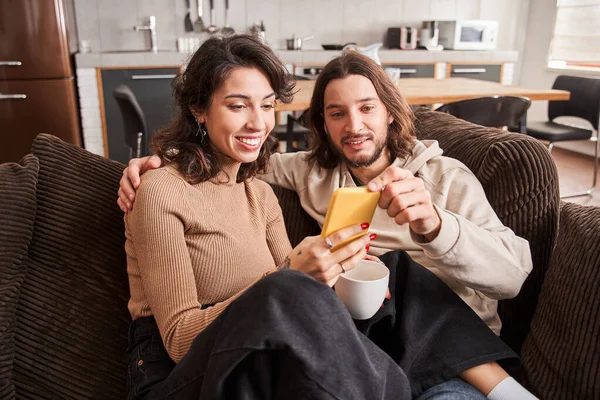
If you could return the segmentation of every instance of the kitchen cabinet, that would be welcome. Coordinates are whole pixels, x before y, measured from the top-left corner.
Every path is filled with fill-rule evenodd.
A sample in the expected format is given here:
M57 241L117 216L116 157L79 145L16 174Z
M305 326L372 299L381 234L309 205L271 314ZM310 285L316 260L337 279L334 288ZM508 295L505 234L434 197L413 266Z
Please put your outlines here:
M400 78L435 78L435 64L421 64L387 63L382 63L383 68L395 68L400 69Z
M458 77L476 79L501 83L503 64L476 64L448 63L447 70L447 77Z
M151 138L154 133L169 122L175 108L174 104L172 82L178 72L178 68L141 68L139 69L102 69L100 74L104 109L103 113L104 117L105 141L109 153L104 155L111 159L125 163L129 161L129 147L126 145L122 117L116 101L112 94L114 88L120 84L126 84L135 95L145 117L149 135L147 143L151 143Z

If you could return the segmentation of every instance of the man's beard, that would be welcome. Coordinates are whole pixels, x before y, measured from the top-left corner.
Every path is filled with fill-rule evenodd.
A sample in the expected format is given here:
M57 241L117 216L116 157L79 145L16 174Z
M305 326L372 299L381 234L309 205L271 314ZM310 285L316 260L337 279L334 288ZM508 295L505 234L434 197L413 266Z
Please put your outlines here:
M374 135L370 134L368 135L349 135L342 138L340 142L340 147L333 144L329 136L327 136L330 146L347 165L352 168L358 168L370 166L378 160L386 146L387 138L380 143L374 140ZM345 155L343 151L343 143L348 140L354 139L358 139L360 138L366 138L372 140L375 145L375 151L369 156L362 156L352 160Z

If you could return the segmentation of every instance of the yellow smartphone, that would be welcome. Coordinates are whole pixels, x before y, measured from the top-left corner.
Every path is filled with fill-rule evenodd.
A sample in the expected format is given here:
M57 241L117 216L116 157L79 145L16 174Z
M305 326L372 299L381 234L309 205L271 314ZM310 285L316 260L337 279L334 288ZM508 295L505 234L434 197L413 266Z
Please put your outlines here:
M321 233L321 237L325 238L338 230L352 225L366 222L370 224L372 220L380 196L380 192L371 192L365 187L357 187L355 188L340 188L335 191L331 197L324 224ZM340 243L335 244L331 251L334 251L348 243L366 234L369 230L364 231L351 237Z

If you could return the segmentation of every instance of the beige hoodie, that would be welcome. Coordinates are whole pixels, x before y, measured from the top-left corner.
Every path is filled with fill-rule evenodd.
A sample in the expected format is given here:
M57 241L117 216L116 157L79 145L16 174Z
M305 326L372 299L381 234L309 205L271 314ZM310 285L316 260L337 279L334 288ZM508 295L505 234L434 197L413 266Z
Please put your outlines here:
M497 300L515 297L532 268L532 262L528 243L502 224L488 202L480 182L467 167L457 160L443 156L437 141L417 141L411 155L405 159L396 159L392 165L407 169L422 179L442 220L442 226L437 238L429 243L410 230L408 224L400 226L381 209L377 208L370 229L377 237L371 244L370 254L379 255L391 250L399 249L407 251L412 258L433 272L458 294L488 325L496 334L500 334L501 322L497 313ZM356 186L346 165L342 163L333 169L323 169L316 163L307 163L305 151L296 153L275 154L271 157L269 172L258 177L265 181L297 192L303 207L322 227L332 193L338 188Z

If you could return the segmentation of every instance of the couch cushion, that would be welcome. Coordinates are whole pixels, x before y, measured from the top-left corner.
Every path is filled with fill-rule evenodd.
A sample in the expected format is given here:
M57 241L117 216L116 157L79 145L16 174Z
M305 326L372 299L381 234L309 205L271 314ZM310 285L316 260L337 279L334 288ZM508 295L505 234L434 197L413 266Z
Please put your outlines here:
M539 303L532 322L531 330L523 346L522 357L525 384L542 399L600 399L600 207L587 207L571 203L563 203L560 215L559 236L539 299Z
M559 195L557 170L552 158L545 147L538 141L524 135L505 132L469 123L447 114L420 109L416 111L417 118L416 125L418 139L436 139L444 151L444 155L460 160L474 173L481 183L491 205L502 222L509 227L519 236L529 241L533 262L533 270L516 298L499 302L499 313L503 323L501 337L518 353L527 334L548 265L557 234L559 207Z
M12 399L16 397L14 386L13 366L14 348L14 335L16 324L16 309L22 283L25 278L27 269L27 249L31 241L36 210L36 187L39 164L37 159L31 155L27 155L18 163L5 163L0 165L0 305L0 399Z
M124 399L126 370L124 359L127 342L127 330L130 319L127 309L128 285L124 247L123 215L116 203L116 196L123 165L92 154L49 135L41 134L34 140L32 151L39 160L40 166L37 189L37 213L29 255L27 278L22 285L17 314L14 371L18 398L31 398Z

